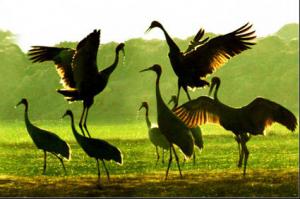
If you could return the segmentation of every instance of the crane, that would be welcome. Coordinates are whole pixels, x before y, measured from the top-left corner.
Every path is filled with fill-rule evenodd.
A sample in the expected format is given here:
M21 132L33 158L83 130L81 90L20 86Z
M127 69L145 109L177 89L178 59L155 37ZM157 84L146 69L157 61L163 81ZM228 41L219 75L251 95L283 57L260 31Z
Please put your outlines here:
M100 30L95 30L78 43L76 49L42 46L34 46L29 51L29 58L34 62L54 61L57 72L60 77L63 88L56 91L61 94L69 101L83 101L83 110L80 119L79 125L83 135L85 135L82 125L90 138L90 136L87 126L87 120L89 108L93 105L94 100L94 96L102 92L105 88L108 82L110 76L117 66L119 59L119 52L122 51L124 55L124 43L120 43L116 48L114 62L108 67L98 72L97 63L97 54L100 41Z
M186 156L189 158L193 154L194 148L194 140L191 132L187 126L170 110L163 100L160 92L159 83L162 71L161 66L156 64L139 72L153 71L157 74L156 81L156 93L157 115L157 120L159 128L162 134L166 137L170 144L170 154L169 161L166 173L165 179L167 179L169 170L172 160L172 151L173 149L179 172L181 178L182 176L181 171L179 163L179 160L174 147L173 144L177 145L184 154Z
M51 153L52 154L56 157L58 158L62 165L65 172L66 174L66 170L64 165L63 158L65 158L68 160L72 159L71 158L71 150L69 144L55 134L46 130L40 128L32 124L29 119L28 113L28 109L29 105L27 100L28 99L24 98L16 105L16 107L22 104L25 106L25 116L24 114L26 128L29 134L37 148L43 150L44 154L43 174L45 174L46 170L46 166L47 152Z
M270 100L260 97L258 97L247 105L240 108L234 108L226 105L219 101L217 95L221 80L217 77L212 78L209 94L215 87L214 99L206 96L201 96L182 105L175 109L175 113L185 124L191 128L200 125L204 124L209 122L219 124L225 129L233 132L236 137L237 144L242 146L239 156L238 167L242 167L243 162L244 164L243 174L245 177L247 163L249 152L246 144L249 140L251 135L264 135L265 128L275 122L282 124L289 130L294 131L297 125L297 120L293 113L284 107Z
M203 143L202 132L199 126L194 127L196 128L190 128L192 134L195 142L195 144L200 151L202 151L203 147ZM172 95L170 101L167 103L169 104L173 102L174 104L173 108L172 109L173 112L176 108L177 103L178 105L178 100L176 95ZM196 161L196 157L195 152L194 150L193 157L193 163L195 166ZM185 162L185 159L184 160Z
M103 188L101 186L101 182L99 164L99 159L101 160L105 169L107 176L108 181L110 180L109 171L108 171L104 160L110 161L112 160L116 162L118 164L122 165L123 161L123 157L121 151L116 147L112 145L104 140L92 138L90 138L80 135L77 131L74 124L74 118L73 114L71 110L67 110L63 116L63 117L68 116L70 116L71 121L71 125L72 131L76 140L81 147L84 151L89 157L95 158L97 164L98 174L98 182L99 188Z
M151 123L149 117L149 106L147 102L142 102L142 103L139 109L140 110L143 108L145 108L146 112L145 113L145 118L148 129L148 135L151 142L155 147L156 149L157 158L156 165L159 160L159 158L158 147L162 148L162 163L164 163L164 150L168 150L170 147L170 145L168 141L165 136L161 133L159 127L152 124Z
M154 28L158 28L162 30L166 39L166 41L169 47L169 54L168 54L173 70L178 78L178 88L177 97L179 100L180 89L183 88L189 100L192 100L188 92L188 87L193 88L201 88L210 84L204 79L207 75L212 73L223 65L232 57L239 54L243 51L249 49L251 45L256 44L252 41L257 37L254 35L255 31L250 31L252 25L248 23L234 31L227 34L218 36L212 39L206 38L201 40L204 34L204 29L201 28L193 39L185 52L182 52L177 45L172 39L161 23L157 21L153 21L150 26L146 31L147 32Z

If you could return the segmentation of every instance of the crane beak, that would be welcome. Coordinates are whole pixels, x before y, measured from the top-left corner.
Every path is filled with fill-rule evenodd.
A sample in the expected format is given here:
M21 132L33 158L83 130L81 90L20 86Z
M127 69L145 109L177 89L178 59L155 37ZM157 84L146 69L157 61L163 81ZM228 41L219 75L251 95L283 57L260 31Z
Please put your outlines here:
M147 68L140 71L138 72L143 72L151 70L151 66L150 68Z
M65 118L63 117L67 116L66 112L61 118Z
M142 109L143 105L141 105L139 109L139 111Z
M18 108L16 107L18 106L23 102L20 101L19 103L14 106L14 108Z
M145 32L146 35L152 28L150 26Z

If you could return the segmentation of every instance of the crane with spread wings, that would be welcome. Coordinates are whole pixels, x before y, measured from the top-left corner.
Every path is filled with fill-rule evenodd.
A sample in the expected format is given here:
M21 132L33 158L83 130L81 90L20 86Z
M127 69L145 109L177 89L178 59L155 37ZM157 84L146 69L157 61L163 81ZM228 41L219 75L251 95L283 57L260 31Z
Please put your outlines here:
M218 36L211 39L208 38L202 39L204 35L204 29L200 29L193 39L185 52L181 52L180 48L176 44L162 25L162 24L157 21L153 21L146 32L147 32L154 28L158 28L162 30L165 36L169 49L169 55L170 62L175 73L178 77L178 86L177 99L179 99L180 89L183 88L186 93L189 100L192 100L188 92L188 87L193 88L201 88L210 84L204 79L208 74L212 74L216 70L222 66L231 58L250 48L250 46L255 44L253 40L256 38L255 31L250 31L252 25L248 23L234 31L227 34Z
M84 121L83 126L90 138L90 135L86 125L89 109L93 104L95 96L104 90L108 82L110 76L117 66L119 61L119 52L124 50L125 43L120 43L116 48L115 53L116 53L114 62L108 67L98 72L97 61L97 54L100 42L100 30L95 30L78 43L76 49L42 46L33 46L33 48L29 50L29 58L34 62L54 61L58 73L61 79L61 83L63 84L63 88L56 91L64 96L69 101L83 101L83 109L80 120L79 125L84 136L85 134L82 125L83 119Z
M216 87L213 98L206 96L201 96L198 98L185 103L174 110L174 112L187 126L191 128L207 123L215 123L234 133L239 147L239 155L238 167L241 167L244 162L244 176L246 173L246 169L249 152L246 144L249 140L251 135L263 135L265 128L275 122L277 122L283 125L288 129L292 131L295 131L297 124L297 120L294 114L281 105L270 100L260 97L258 97L247 105L239 108L233 108L219 101L217 94L221 81L218 77L213 77L209 93ZM241 144L241 151L240 149Z

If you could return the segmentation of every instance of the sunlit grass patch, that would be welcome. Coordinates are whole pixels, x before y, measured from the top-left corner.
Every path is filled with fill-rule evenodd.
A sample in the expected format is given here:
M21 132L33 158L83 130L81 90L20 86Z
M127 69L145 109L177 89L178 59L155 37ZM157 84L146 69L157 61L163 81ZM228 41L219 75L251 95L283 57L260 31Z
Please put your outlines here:
M183 164L183 156L177 148L183 175L183 179L179 178L176 162L174 158L170 170L170 175L168 181L164 181L165 171L167 167L169 152L165 150L165 164L160 159L156 166L156 157L155 148L148 139L147 128L144 123L140 123L128 125L108 125L98 126L94 124L90 126L90 131L93 137L104 139L119 148L123 154L124 162L122 166L109 161L106 165L111 173L112 183L107 183L104 168L100 166L102 179L105 189L100 191L96 188L97 172L96 161L86 155L76 142L72 133L68 122L58 121L49 122L43 121L34 122L41 127L57 133L62 138L67 140L71 147L72 157L70 161L65 161L67 172L66 176L57 158L50 154L48 156L46 176L42 176L43 166L43 152L36 148L27 132L23 122L12 122L5 124L1 123L0 133L3 139L0 140L0 196L295 196L298 192L299 146L299 132L292 133L279 125L275 125L270 128L265 136L253 136L247 144L250 154L248 161L246 180L242 178L242 170L237 168L238 153L237 144L232 133L216 125L206 125L201 127L204 141L204 149L200 152L196 149L196 162L194 166L192 158Z

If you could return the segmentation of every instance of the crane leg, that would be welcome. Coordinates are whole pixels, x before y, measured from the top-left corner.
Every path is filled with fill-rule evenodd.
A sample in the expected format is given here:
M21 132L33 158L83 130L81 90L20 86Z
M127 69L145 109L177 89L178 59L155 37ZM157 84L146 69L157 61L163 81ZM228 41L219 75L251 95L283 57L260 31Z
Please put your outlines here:
M240 143L241 142L237 141L238 147L239 157L241 154L241 148Z
M101 181L100 174L99 162L97 158L96 158L98 173L98 188L101 189L102 189Z
M162 149L162 164L164 164L164 149Z
M240 145L240 143L238 143L239 157L238 165L237 165L239 169L242 165L243 155L243 154L240 148L241 148Z
M174 108L178 106L179 99L180 93L181 85L179 81L179 78L178 80L178 88L177 95L177 99L175 103Z
M170 144L170 154L168 166L166 172L165 180L167 180L169 170L172 160L172 144Z
M191 98L187 90L186 93L189 101L191 101Z
M58 158L62 165L64 170L65 174L67 174L65 166L62 158L57 155L58 154L52 153L54 155Z
M249 154L249 152L247 148L246 143L249 139L249 136L248 138L246 134L244 137L243 135L241 142L242 150L244 153L244 157L245 155L244 160L244 165L243 176L247 175L246 174L246 170L247 162Z
M84 131L82 127L82 122L84 117L84 113L85 113L86 108L83 104L83 109L80 119L79 126L84 137L85 136L86 138Z
M86 112L83 126L84 126L84 128L86 131L89 137L90 138L91 138L90 134L87 128L87 123L86 125L87 121L87 120L89 108L86 108Z
M65 174L67 174L65 166L62 158L59 158L60 161L63 167Z
M45 149L44 152L44 160L43 171L43 175L45 175L46 169L46 161L47 155Z
M180 175L181 179L182 177L182 175L179 162L179 159L177 155L174 147L173 148L173 144L172 147L175 157L177 164Z
M106 172L107 176L107 179L109 183L110 181L110 177L109 172L105 164L105 162L102 158L102 162Z
M160 157L159 156L158 147L156 145L156 151L157 157L156 166L158 162Z
M195 150L193 153L193 165L195 165L196 161L196 159Z
M235 140L237 141L238 147L239 156L238 165L237 164L238 168L241 168L243 160L244 154L243 149L241 149L241 137L240 136L236 136Z
M200 150L201 153L204 147L204 145L203 138L201 129L198 125L200 132L199 130L200 134L199 133L200 137L199 135L200 140L199 138L200 146L199 148Z
M191 101L191 98L188 92L187 87L183 87L183 88L186 93L188 100Z
M241 153L239 154L241 154L239 159L238 168L241 168L242 166L242 164L244 160L245 152L243 146L241 148Z

